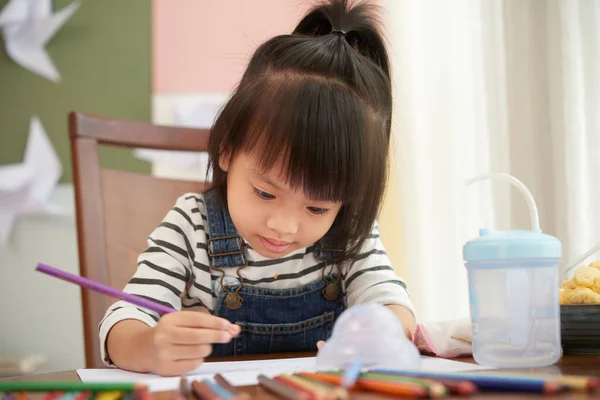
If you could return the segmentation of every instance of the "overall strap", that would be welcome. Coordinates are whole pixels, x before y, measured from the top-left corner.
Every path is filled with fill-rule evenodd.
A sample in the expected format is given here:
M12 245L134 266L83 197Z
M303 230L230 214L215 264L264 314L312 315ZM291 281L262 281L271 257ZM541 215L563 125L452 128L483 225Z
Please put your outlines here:
M239 234L232 221L228 210L219 204L216 193L213 189L204 193L205 202L207 213L207 230L209 237L207 247L210 262L212 267L220 268L227 267L241 267L247 264L244 253L243 239Z
M342 249L339 244L340 243L339 236L334 226L326 235L317 242L316 247L314 254L317 259L324 261L331 265L341 260L344 253Z

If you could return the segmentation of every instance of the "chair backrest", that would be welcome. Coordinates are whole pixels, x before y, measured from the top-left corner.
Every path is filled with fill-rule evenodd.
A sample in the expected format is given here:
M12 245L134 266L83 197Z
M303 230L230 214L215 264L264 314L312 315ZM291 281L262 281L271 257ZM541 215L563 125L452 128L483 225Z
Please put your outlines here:
M140 122L112 119L79 112L70 112L69 117L69 134L71 146L76 212L80 275L119 289L123 288L137 267L137 257L147 246L146 239L174 204L178 196L186 192L201 192L205 186L204 182L163 179L148 175L103 168L100 164L98 152L99 145L104 145L128 148L143 148L199 152L207 150L210 130L161 126ZM99 349L98 325L108 308L115 300L88 290L82 290L82 303L86 366L90 368L103 367Z

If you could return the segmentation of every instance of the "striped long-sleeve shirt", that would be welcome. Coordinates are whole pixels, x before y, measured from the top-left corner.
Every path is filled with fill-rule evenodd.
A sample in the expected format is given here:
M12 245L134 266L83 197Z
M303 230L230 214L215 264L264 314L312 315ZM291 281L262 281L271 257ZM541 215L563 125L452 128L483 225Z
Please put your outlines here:
M206 310L213 311L220 288L221 273L210 268L209 256L207 250L208 235L206 211L202 194L188 193L180 197L148 239L148 248L139 256L137 270L123 291L147 298L178 310ZM358 303L371 302L382 304L398 304L413 310L404 282L394 273L379 236L378 228L375 224L370 237L355 260L340 265L342 273L342 290L345 295L344 301L348 307ZM244 285L276 289L286 289L300 286L322 279L322 264L313 254L314 246L297 250L279 259L265 258L245 245L245 255L249 263L242 271ZM112 364L106 350L106 341L109 330L118 322L125 319L138 319L150 326L155 326L159 318L157 314L122 301L117 301L107 311L99 326L102 358L108 365ZM228 268L225 284L236 282L236 268Z

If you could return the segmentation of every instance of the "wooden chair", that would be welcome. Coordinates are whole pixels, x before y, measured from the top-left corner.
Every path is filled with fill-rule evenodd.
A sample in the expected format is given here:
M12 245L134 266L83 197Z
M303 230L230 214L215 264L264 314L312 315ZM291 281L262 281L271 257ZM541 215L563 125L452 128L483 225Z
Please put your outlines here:
M112 119L79 112L70 112L69 117L69 133L71 148L76 211L80 275L119 289L123 288L136 269L138 255L147 247L146 240L176 201L177 197L186 192L200 192L206 185L202 182L162 179L147 175L104 168L99 164L98 145L115 146L129 148L144 148L189 151L207 151L209 130L160 126L140 122ZM103 367L99 349L98 325L108 308L115 300L88 290L82 290L82 301L86 364L87 368Z

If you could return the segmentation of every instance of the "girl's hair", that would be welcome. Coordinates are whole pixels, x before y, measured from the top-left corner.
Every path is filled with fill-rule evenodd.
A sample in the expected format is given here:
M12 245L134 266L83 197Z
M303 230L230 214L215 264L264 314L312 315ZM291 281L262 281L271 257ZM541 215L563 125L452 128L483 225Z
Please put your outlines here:
M303 190L310 199L342 201L342 207L332 227L344 252L343 259L355 258L370 233L381 206L386 184L392 110L392 100L388 57L378 25L374 6L362 3L352 5L346 0L329 0L318 5L305 15L291 35L276 36L263 44L255 51L238 86L214 123L209 142L210 166L213 171L213 185L222 203L226 205L227 173L219 167L219 159L224 155L232 160L240 152L252 152L265 171L282 161L282 175L293 190Z

